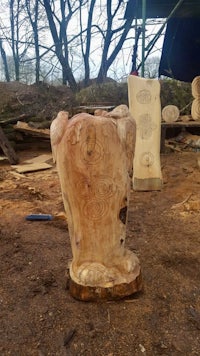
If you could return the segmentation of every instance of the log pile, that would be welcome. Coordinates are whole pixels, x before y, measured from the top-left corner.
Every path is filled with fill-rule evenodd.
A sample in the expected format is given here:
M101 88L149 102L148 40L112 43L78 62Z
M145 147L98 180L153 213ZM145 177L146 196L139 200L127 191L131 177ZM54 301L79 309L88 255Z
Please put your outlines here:
M43 83L36 85L27 85L17 82L12 82L8 83L4 82L0 82L0 90L1 94L0 99L0 127L2 128L3 132L10 144L16 151L22 149L30 149L33 145L37 144L37 146L46 147L46 146L50 147L49 139L44 138L41 134L37 138L34 132L34 129L49 129L52 120L56 115L59 110L67 110L72 114L73 107L75 107L76 103L74 95L67 86L60 86L56 87ZM14 128L14 126L18 121L26 123L30 128L29 132Z
M196 76L193 80L191 85L192 87L192 94L194 98L193 103L192 101L191 113L193 120L200 120L200 76Z

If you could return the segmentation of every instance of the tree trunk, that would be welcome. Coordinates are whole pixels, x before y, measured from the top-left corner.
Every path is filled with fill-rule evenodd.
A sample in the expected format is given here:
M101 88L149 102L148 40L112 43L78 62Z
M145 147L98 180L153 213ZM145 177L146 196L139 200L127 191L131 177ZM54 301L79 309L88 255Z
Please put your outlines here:
M7 82L10 82L10 77L8 67L7 58L4 48L3 49L2 39L0 39L0 49L2 60L4 66L5 76Z
M133 166L133 186L134 190L148 191L149 190L160 190L162 186L162 177L160 163L160 147L161 125L161 116L160 93L160 85L158 80L141 78L131 75L128 78L128 90L130 111L136 122L137 131L136 136L136 141L135 154Z
M68 227L70 236L73 258L70 268L70 292L73 297L82 300L115 299L129 295L141 289L141 275L139 261L135 254L124 247L126 232L127 215L130 187L130 179L128 175L130 160L132 161L134 146L134 124L128 115L124 118L116 117L97 117L84 113L77 115L68 122L66 112L60 112L51 125L51 140L53 155L57 163L65 209L67 214Z
M71 89L75 92L77 91L77 84L75 79L71 68L70 67L69 63L68 54L66 57L66 51L68 51L68 47L67 49L68 44L66 36L66 27L64 32L63 26L63 23L60 23L61 39L59 38L58 34L51 7L49 0L44 0L44 5L48 20L49 24L49 26L52 36L54 42L56 55L62 67L63 83L63 84L67 84L67 82L68 82ZM62 41L62 39L65 44L65 57L63 54Z

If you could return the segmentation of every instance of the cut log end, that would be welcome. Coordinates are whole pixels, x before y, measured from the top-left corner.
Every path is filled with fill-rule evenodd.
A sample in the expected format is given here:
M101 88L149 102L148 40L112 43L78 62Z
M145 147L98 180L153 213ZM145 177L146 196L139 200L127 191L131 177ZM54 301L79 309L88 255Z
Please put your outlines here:
M99 287L94 287L82 285L78 284L75 282L70 278L69 285L69 291L72 297L78 300L85 301L98 301L119 300L132 295L138 292L142 291L142 278L141 271L140 274L136 277L137 278L129 283L124 283L107 288Z
M162 111L162 117L165 122L174 122L178 120L179 118L180 112L177 106L173 105L168 105L164 107Z

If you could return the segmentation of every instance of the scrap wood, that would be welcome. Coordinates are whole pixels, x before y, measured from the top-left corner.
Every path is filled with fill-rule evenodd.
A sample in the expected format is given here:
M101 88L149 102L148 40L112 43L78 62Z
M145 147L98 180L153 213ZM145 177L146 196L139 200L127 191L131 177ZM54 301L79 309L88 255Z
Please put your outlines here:
M27 160L25 161L23 162L27 164L40 163L47 162L51 160L52 160L52 155L51 153L49 154L43 154Z
M27 119L32 116L25 114L23 114L19 116L14 118L11 118L0 121L0 124L3 126L10 124L18 123L16 122L18 121Z
M182 152L180 148L175 147L170 144L165 143L165 147L169 148L174 151L181 152Z
M28 124L20 121L18 121L16 125L13 126L15 130L17 130L29 135L36 136L43 138L50 138L50 130L48 129L38 129L30 127Z
M175 209L178 208L188 201L191 197L193 193L190 193L182 202L172 205L171 209Z
M4 156L0 156L0 161L7 161L8 159L8 157Z
M67 221L67 214L66 216L65 212L59 212L54 215L54 216L56 220L62 220Z
M0 146L3 152L8 158L8 159L11 164L17 164L19 160L16 153L11 145L9 141L5 135L1 127L0 128Z
M16 165L12 165L12 169L13 168L19 173L23 173L34 172L42 170L44 170L52 168L52 165L48 164L44 162L40 163L26 164Z
M23 174L18 173L14 171L13 171L8 172L18 180L22 178L25 178L28 179L26 178L31 179Z

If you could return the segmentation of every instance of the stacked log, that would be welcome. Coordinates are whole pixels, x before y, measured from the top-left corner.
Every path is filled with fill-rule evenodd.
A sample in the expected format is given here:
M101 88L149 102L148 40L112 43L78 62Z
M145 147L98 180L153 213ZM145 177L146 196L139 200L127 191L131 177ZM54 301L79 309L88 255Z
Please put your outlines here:
M36 144L38 148L50 148L50 142L49 137L50 139L49 129L51 121L44 120L40 122L33 120L36 118L30 117L30 115L23 114L16 117L9 118L5 119L0 119L0 126L2 129L3 134L4 134L12 148L17 151L20 150L29 149L34 143L34 147ZM0 147L0 151L2 150Z
M180 113L180 112L177 106L173 105L169 105L165 106L162 110L162 117L165 122L169 122L170 123L175 122L179 119Z
M200 120L200 76L196 76L193 80L191 85L192 87L192 94L194 98L193 102L192 103L191 111L191 115L194 121L195 120Z

